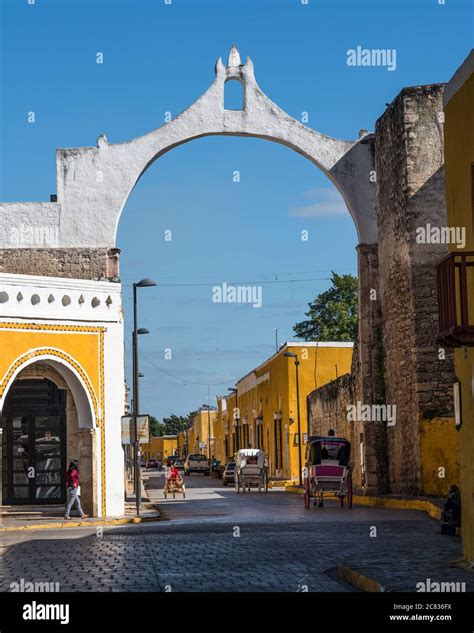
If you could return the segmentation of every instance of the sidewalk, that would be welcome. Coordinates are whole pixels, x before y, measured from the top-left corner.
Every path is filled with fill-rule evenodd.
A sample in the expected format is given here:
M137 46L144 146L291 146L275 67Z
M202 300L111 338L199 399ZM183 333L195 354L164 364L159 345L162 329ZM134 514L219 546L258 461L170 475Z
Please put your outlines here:
M339 577L360 591L369 592L428 591L434 592L467 591L474 591L474 570L462 561L462 547L460 537L442 536L434 521L433 528L419 532L414 531L402 538L395 524L387 524L381 532L380 525L376 534L377 544L370 558L360 556L355 548L354 553L349 549L341 553L341 559L337 571ZM422 511L436 521L441 520L443 499L434 497L411 497L398 495L368 496L354 493L353 504L376 508L386 508ZM304 488L291 484L285 489L291 493L302 494ZM374 514L374 528L378 525ZM396 541L397 549L393 551L393 545Z
M149 500L142 483L142 498L140 517L136 517L136 507L134 494L126 494L125 515L113 517L92 517L85 519L72 516L70 520L64 520L64 505L50 505L4 506L0 508L0 532L7 532L25 530L57 529L62 528L105 526L121 525L159 520L159 513Z

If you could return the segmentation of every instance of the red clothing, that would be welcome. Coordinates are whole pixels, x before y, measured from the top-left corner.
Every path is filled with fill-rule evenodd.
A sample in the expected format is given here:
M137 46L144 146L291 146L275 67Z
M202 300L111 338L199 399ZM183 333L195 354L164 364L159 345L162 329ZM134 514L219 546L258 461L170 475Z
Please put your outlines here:
M178 479L180 476L179 472L173 465L170 470L170 478L173 479Z
M79 486L80 482L79 474L77 470L73 468L70 472L66 472L66 484L68 488L76 488Z

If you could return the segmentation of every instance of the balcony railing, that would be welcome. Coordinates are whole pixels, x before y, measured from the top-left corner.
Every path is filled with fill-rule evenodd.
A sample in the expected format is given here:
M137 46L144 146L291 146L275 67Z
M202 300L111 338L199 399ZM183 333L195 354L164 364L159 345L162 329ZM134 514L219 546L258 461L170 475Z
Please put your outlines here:
M438 306L439 322L439 332L438 341L450 347L474 346L474 318L472 314L474 303L474 251L452 252L437 265ZM471 311L470 317L469 307Z

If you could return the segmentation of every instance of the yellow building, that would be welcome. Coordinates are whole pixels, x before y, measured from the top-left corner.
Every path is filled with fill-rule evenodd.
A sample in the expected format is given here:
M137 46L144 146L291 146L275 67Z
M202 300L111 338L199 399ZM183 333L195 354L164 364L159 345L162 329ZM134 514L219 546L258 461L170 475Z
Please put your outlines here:
M0 441L3 445L1 505L7 506L64 503L66 499L65 472L70 461L77 458L81 475L81 502L86 512L94 516L120 516L124 513L123 452L121 440L121 418L124 413L123 315L119 283L0 273ZM44 454L54 456L45 461Z
M187 430L188 437L187 448L188 454L195 453L200 453L208 455L208 444L209 432L210 430L211 444L211 456L214 452L213 441L214 423L218 413L214 410L208 411L202 408L192 416L192 426Z
M438 266L438 278L440 317L440 342L455 347L455 368L456 376L455 395L459 390L457 420L459 431L462 509L462 532L465 558L469 561L474 560L474 75L474 54L472 50L468 57L446 86L444 95L445 131L445 179L448 226L455 229L465 230L465 243L460 249L456 243L449 244L450 255Z
M304 461L305 444L308 430L306 400L308 394L315 389L350 371L353 348L353 343L289 342L284 345L271 357L237 382L233 395L218 398L218 421L216 426L221 426L224 437L224 453L227 460L239 448L263 448L267 458L270 477L297 481L299 477L299 458L298 407L295 357L287 357L286 353L297 354L299 381L299 411L301 438L301 460Z
M186 457L187 455L187 431L181 431L177 436L177 446L178 454L182 457Z
M142 455L145 460L150 459L150 458L159 460L164 462L170 456L177 454L178 446L178 439L176 435L166 435L159 437L153 437L149 443L144 443L142 446Z

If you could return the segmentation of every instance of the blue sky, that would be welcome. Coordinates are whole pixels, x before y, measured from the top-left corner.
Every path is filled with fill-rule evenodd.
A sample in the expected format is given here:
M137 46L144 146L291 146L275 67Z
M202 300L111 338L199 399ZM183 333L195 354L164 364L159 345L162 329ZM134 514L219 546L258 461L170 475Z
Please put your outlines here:
M197 99L212 82L214 64L219 55L226 61L230 45L236 43L244 60L248 54L254 62L256 78L264 93L298 120L304 110L309 114L308 126L331 136L349 140L357 138L361 127L373 131L376 120L404 86L448 81L473 44L471 3L458 0L420 0L346 1L256 0L233 1L175 0L168 6L161 0L55 0L14 0L1 0L0 200L47 200L55 190L55 147L91 146L103 132L111 143L128 140L162 125L166 111L176 115ZM129 361L131 282L152 276L160 285L140 292L140 324L152 332L141 340L141 409L160 417L172 412L184 414L206 402L210 385L211 401L274 351L274 328L280 328L280 342L292 338L292 325L303 318L308 302L327 287L331 270L356 274L356 234L352 221L332 183L308 161L285 147L256 139L214 137L196 140L167 153L145 173L127 202L118 231L126 318L126 348ZM211 299L213 284L248 282L262 282L263 304L258 310L247 304L216 305ZM356 47L397 49L397 70L348 66L346 51ZM36 112L36 124L27 124L27 112ZM172 230L172 242L163 241L165 230ZM104 64L96 64L96 53L104 54ZM299 237L304 229L309 231L308 243ZM240 171L240 183L233 182L233 171ZM172 350L172 359L165 360L164 349Z

